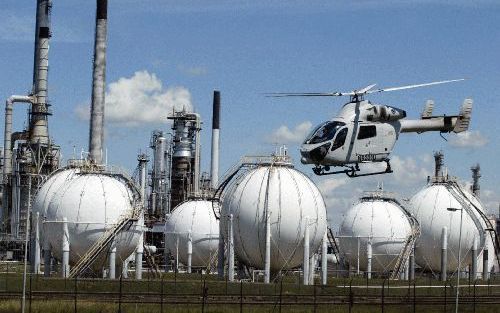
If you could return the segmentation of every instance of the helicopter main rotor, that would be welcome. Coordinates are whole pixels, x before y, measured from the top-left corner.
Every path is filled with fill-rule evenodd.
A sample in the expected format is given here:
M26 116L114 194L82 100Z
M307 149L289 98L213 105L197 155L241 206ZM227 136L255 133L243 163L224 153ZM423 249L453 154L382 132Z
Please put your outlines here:
M360 89L347 92L314 92L292 93L278 92L280 93L269 93L265 95L268 97L321 97L344 96L350 96L351 99L358 100L362 99L363 96L367 94L377 93L390 91L394 91L417 88L448 83L462 81L466 80L462 78L463 79L446 80L420 84L416 84L397 87L384 88L378 89L373 89L377 84L373 84L368 86Z

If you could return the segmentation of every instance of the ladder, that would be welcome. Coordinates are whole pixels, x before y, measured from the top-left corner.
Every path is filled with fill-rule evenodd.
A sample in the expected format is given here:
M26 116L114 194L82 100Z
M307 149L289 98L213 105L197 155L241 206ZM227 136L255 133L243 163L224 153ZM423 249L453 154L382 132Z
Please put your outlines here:
M389 279L393 280L398 279L401 273L405 267L406 263L410 256L414 246L415 241L417 240L420 235L420 227L417 221L412 217L409 218L411 228L411 232L407 237L403 248L400 252L397 258L396 263Z
M333 248L333 251L336 257L338 262L340 262L340 251L339 246L337 240L333 234L333 232L331 228L329 226L327 229L327 237L331 247Z
M162 273L161 272L158 266L155 261L154 257L146 246L145 245L143 246L144 256L149 269L150 268L152 270L154 278L161 278Z
M87 251L80 259L76 265L70 270L69 278L77 277L90 267L100 254L103 251L107 248L114 239L118 233L119 233L127 227L131 227L132 223L137 221L140 214L140 210L134 209L131 213L122 215L122 216L114 226L106 230L102 235Z

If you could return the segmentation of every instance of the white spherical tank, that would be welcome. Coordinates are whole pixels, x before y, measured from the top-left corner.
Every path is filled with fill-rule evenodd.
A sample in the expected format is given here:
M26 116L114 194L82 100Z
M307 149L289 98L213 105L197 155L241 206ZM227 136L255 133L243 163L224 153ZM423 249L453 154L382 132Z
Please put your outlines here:
M55 193L59 190L60 187L69 183L80 171L78 168L65 168L56 171L45 181L38 191L33 202L33 210L34 214L39 213L41 221L46 217L47 210L50 202Z
M306 217L308 221L310 256L317 250L326 231L327 223L325 203L318 189L310 179L290 166L261 166L251 170L233 182L223 196L221 221L223 233L227 235L228 217L233 214L233 228L235 252L239 260L250 266L263 269L265 261L266 235L266 211L269 216L271 242L270 265L271 271L275 272L284 269L290 269L302 265Z
M487 228L482 218L473 206L469 206L472 216L462 205L457 199L455 195L450 192L448 188L454 188L461 199L466 203L471 203L482 211L483 209L481 205L474 196L462 187L455 183L449 182L431 184L420 191L411 198L408 208L420 223L421 231L421 235L416 244L415 257L417 264L426 269L439 272L441 270L440 265L442 242L441 236L443 227L447 227L448 239L448 248L447 265L448 271L454 271L457 267L461 212L460 210L453 212L446 209L450 208L463 209L463 213L461 247L461 257L463 268L471 263L471 250L473 243L474 237L477 237L479 250L482 250L482 245L488 241L489 234L485 234L484 229ZM478 257L478 265L481 261Z
M412 228L408 215L400 205L390 198L370 197L364 197L347 212L340 227L339 238L338 236L341 253L347 258L350 265L356 268L358 263L358 250L359 252L359 268L363 271L367 271L367 244L371 242L372 248L372 271L381 272L386 272L392 270L396 264L397 257L401 252L409 235L411 234Z
M108 229L113 227L124 215L130 215L134 207L134 199L138 196L120 175L110 175L102 173L81 173L74 174L72 179L66 182L55 192L50 200L46 214L45 227L45 236L49 240L53 255L61 261L62 253L63 219L67 218L70 246L70 264L76 264L80 258L102 235ZM115 240L117 250L116 255L117 265L133 253L138 243L143 223L142 219L118 234ZM94 267L101 265L105 256L103 252L98 261L94 262Z
M175 257L178 252L179 262L188 265L188 246L189 236L191 236L192 252L192 261L191 265L194 267L208 267L216 257L218 249L219 235L219 222L215 216L211 201L203 200L192 200L181 203L176 207L168 218L165 224L166 240L166 246L170 252Z

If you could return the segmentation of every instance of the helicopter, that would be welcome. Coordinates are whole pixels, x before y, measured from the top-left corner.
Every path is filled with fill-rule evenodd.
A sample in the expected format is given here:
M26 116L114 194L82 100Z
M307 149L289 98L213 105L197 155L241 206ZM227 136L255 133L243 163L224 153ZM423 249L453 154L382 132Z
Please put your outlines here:
M340 92L318 93L314 92L304 93L271 93L266 95L272 97L335 97L350 96L350 101L344 104L337 116L316 126L305 139L300 148L301 163L314 165L313 172L317 175L345 174L351 178L356 177L393 173L389 157L400 134L412 132L419 133L431 131L439 131L441 135L448 132L460 133L468 129L470 123L473 103L472 99L465 99L458 115L451 115L433 116L434 101L428 100L419 119L406 119L406 111L392 106L373 103L364 99L366 95L376 93L416 88L461 81L465 79L454 79L420 84L378 89L374 89L376 84L348 92ZM359 164L385 162L386 166L385 170L372 172L360 173ZM341 170L331 170L335 167L341 167Z

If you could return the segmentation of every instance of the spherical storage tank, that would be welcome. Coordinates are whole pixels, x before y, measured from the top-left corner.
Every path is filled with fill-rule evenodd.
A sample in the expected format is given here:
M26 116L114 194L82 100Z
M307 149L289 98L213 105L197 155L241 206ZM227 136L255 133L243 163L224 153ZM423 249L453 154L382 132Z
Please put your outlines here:
M39 213L40 219L43 220L46 216L47 211L50 201L55 193L59 190L60 187L68 183L81 171L77 168L63 168L56 171L45 181L36 194L33 204L33 210L34 214ZM43 232L43 226L39 229Z
M359 264L360 270L367 271L367 244L371 242L372 248L372 271L385 272L393 269L396 264L397 257L403 248L406 240L411 233L412 229L410 218L403 208L393 198L374 193L361 198L359 203L356 204L348 210L340 227L339 238L338 236L341 253L347 258L350 265L356 267L358 260L358 250L359 252Z
M219 221L216 219L211 201L203 200L189 200L178 205L167 219L165 226L166 238L166 246L173 256L179 255L179 261L187 266L188 254L188 245L189 237L191 237L192 251L192 267L206 267L210 266L211 261L215 259L218 251L219 233Z
M482 218L474 206L482 211L482 206L472 194L456 182L446 181L434 183L424 188L411 198L408 208L420 223L421 235L416 244L415 260L421 267L435 271L440 271L440 263L442 242L441 237L443 227L447 227L448 239L448 246L447 267L449 271L453 271L457 268L460 224L461 211L450 212L446 208L453 208L464 209L463 214L461 248L461 256L463 268L471 263L471 249L475 236L478 241L478 254L482 249L483 244L492 245L491 237L484 230L486 226ZM489 254L489 264L492 265L494 253ZM467 210L460 202L471 204ZM479 269L482 268L482 258L478 258ZM449 188L455 190L452 195ZM459 203L457 196L461 199Z
M270 252L270 263L271 271L276 271L298 267L303 263L303 252L306 221L308 221L310 253L311 256L318 248L326 231L327 224L325 203L318 189L309 178L288 164L280 164L262 165L249 171L234 181L223 195L221 221L223 233L227 235L228 225L228 216L233 215L233 228L235 252L239 261L256 268L263 269L264 265L266 242L266 211L269 215L271 241Z
M102 235L108 229L116 225L122 216L130 215L134 207L138 192L120 175L114 175L98 173L73 173L71 179L57 178L63 181L60 187L54 192L51 187L52 198L45 194L46 199L41 201L40 210L44 210L43 204L49 201L45 216L44 235L49 241L53 255L60 260L62 256L63 219L67 218L70 246L70 264L76 264L80 258ZM139 240L143 222L141 219L125 230L121 231L115 239L117 264L126 259L135 249ZM94 262L94 266L101 264L105 256L103 252L98 261ZM45 196L40 194L41 199Z

